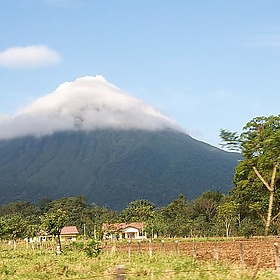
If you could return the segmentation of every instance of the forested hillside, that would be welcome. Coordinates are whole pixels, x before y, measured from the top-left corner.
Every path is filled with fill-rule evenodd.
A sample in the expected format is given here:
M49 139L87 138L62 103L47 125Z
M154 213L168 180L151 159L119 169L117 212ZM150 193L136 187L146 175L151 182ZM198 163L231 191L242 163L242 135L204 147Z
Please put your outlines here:
M138 199L149 199L157 205L163 205L181 193L191 200L206 190L218 190L225 193L231 188L234 171L240 157L239 154L226 152L199 141L195 140L188 135L174 130L166 130L158 131L101 129L90 132L81 131L71 132L58 132L52 135L37 138L32 136L0 141L0 200L1 204L16 200L27 200L33 202L45 197L55 199L66 196L84 195L90 203L95 202L100 205L105 205L113 209L122 209L128 202Z

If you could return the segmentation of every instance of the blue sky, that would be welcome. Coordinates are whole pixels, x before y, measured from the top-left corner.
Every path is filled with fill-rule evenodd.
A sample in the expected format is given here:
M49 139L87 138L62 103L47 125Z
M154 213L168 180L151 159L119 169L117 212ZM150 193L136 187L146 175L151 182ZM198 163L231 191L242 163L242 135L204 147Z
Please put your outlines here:
M280 0L224 1L178 0L174 1L144 0L15 0L6 1L1 0L0 20L0 113L14 115L22 108L42 96L54 91L58 85L66 81L72 81L79 77L90 75L102 75L110 82L123 90L155 107L174 119L194 137L213 145L218 145L220 127L238 131L255 116L279 114L280 94ZM24 51L38 52L31 60L22 60L18 53Z

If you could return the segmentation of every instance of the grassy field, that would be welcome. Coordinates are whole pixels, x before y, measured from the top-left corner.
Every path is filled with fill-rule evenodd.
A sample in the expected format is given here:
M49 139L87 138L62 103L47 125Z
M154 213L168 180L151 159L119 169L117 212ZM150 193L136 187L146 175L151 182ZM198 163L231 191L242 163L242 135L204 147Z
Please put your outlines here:
M222 262L208 261L199 261L185 255L172 252L159 252L155 253L151 256L146 252L134 252L129 255L128 252L124 253L108 251L103 250L97 257L88 257L85 251L76 247L72 247L64 248L63 254L57 255L52 247L46 248L28 248L23 244L14 249L5 244L1 244L0 273L1 279L86 279L116 279L115 270L117 266L122 265L125 267L125 279L187 279L198 280L219 279L223 280L228 279L279 279L272 270L256 270L252 268L242 271L240 267L227 264Z

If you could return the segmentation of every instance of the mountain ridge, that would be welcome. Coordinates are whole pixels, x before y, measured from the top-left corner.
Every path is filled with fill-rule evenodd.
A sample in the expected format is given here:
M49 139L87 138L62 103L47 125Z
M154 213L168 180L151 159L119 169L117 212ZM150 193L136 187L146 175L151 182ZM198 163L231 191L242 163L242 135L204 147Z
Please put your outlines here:
M57 132L51 135L40 137L30 136L0 141L0 203L3 204L13 200L26 200L35 202L42 198L47 197L54 199L65 196L71 196L84 195L90 203L94 202L100 205L105 205L113 209L120 209L133 200L143 198L149 199L159 205L165 204L181 193L191 199L197 196L202 192L208 190L218 190L226 193L232 186L231 182L239 155L226 152L207 144L194 139L188 135L172 129L157 131L100 129L89 132L81 131Z

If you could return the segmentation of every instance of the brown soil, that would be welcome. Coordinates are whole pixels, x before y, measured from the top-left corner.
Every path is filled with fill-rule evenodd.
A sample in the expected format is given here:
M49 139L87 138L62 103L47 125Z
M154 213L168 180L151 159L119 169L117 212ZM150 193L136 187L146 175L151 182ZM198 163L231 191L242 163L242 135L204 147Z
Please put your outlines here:
M263 238L241 239L232 239L224 241L214 241L198 242L189 240L187 241L168 241L164 242L158 241L153 241L133 242L129 243L125 241L116 244L109 242L104 245L104 249L108 251L117 251L128 252L130 249L131 255L135 252L145 252L149 253L163 252L167 253L173 252L177 254L182 254L194 257L199 260L208 260L212 259L240 266L244 265L244 267L250 268L257 266L264 269L275 269L275 243L279 243L280 248L280 239L276 238ZM242 250L243 252L243 262L242 259Z

